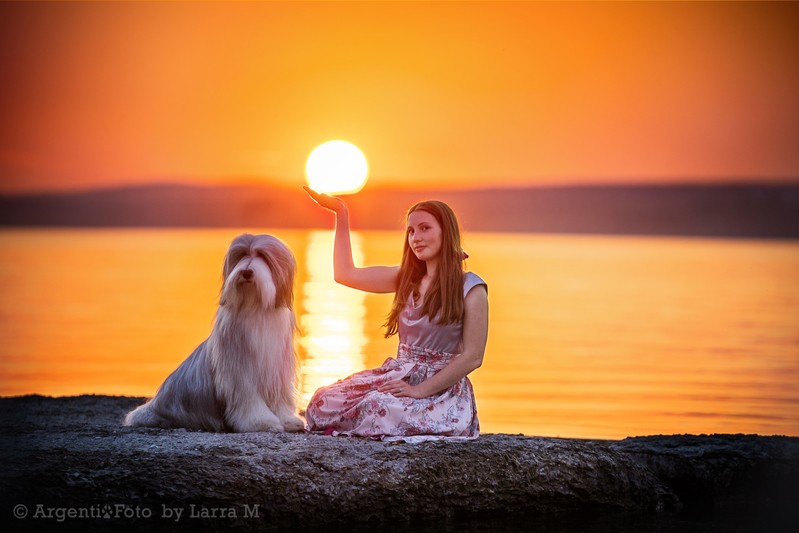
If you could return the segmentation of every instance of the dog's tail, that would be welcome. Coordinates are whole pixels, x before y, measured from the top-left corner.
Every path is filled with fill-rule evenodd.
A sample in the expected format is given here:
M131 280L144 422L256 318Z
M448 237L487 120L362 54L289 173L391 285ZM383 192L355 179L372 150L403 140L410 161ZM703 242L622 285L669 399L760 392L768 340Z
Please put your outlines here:
M123 422L123 426L132 426L155 427L159 426L159 419L152 409L150 402L147 402L127 414Z

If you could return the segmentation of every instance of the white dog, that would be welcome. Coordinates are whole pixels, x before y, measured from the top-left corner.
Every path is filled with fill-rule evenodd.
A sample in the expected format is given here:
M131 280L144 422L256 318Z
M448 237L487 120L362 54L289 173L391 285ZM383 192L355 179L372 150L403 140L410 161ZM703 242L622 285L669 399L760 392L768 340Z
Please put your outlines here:
M129 426L179 427L212 431L250 432L261 431L301 431L305 424L296 414L297 366L294 348L295 316L293 310L293 286L296 264L292 253L284 243L273 236L243 234L234 239L225 258L223 273L224 281L212 333L165 381L151 400L128 413L123 424Z

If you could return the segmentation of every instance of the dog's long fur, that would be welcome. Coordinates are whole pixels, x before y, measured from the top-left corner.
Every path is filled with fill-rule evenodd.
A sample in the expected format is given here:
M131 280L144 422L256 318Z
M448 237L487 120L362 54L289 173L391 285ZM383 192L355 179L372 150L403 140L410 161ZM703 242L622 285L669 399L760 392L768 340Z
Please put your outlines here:
M124 424L129 426L178 427L211 431L251 432L256 431L301 431L305 423L296 415L297 365L293 343L296 324L293 308L293 286L296 264L293 254L283 242L273 236L243 234L234 239L224 260L223 281L219 304L211 334L165 381L151 400L127 414Z

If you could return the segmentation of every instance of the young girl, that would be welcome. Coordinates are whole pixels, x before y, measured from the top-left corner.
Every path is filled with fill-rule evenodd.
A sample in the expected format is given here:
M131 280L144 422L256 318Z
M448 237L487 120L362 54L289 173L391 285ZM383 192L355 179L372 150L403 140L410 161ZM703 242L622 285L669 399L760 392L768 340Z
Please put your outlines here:
M396 358L388 358L380 368L362 371L316 391L306 410L306 429L312 431L395 440L425 440L447 437L475 438L480 434L472 385L466 376L482 364L487 339L488 319L487 286L481 278L471 272L463 273L463 261L466 256L461 247L458 222L452 210L443 202L427 201L416 204L407 213L406 237L400 266L355 267L352 256L347 205L340 199L304 188L319 205L335 212L334 277L336 282L352 288L375 293L396 293L386 324L386 337L399 333L399 345Z

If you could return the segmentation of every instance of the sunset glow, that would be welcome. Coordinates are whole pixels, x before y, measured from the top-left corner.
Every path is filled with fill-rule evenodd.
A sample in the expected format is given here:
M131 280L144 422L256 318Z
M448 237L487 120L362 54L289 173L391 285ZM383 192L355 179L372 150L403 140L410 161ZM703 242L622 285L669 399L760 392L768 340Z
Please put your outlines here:
M165 181L204 184L243 182L300 187L308 151L323 139L349 139L369 156L371 186L404 188L512 186L586 183L799 180L799 60L798 3L744 2L443 2L298 2L3 2L0 6L0 72L4 80L0 102L0 191L71 189Z

